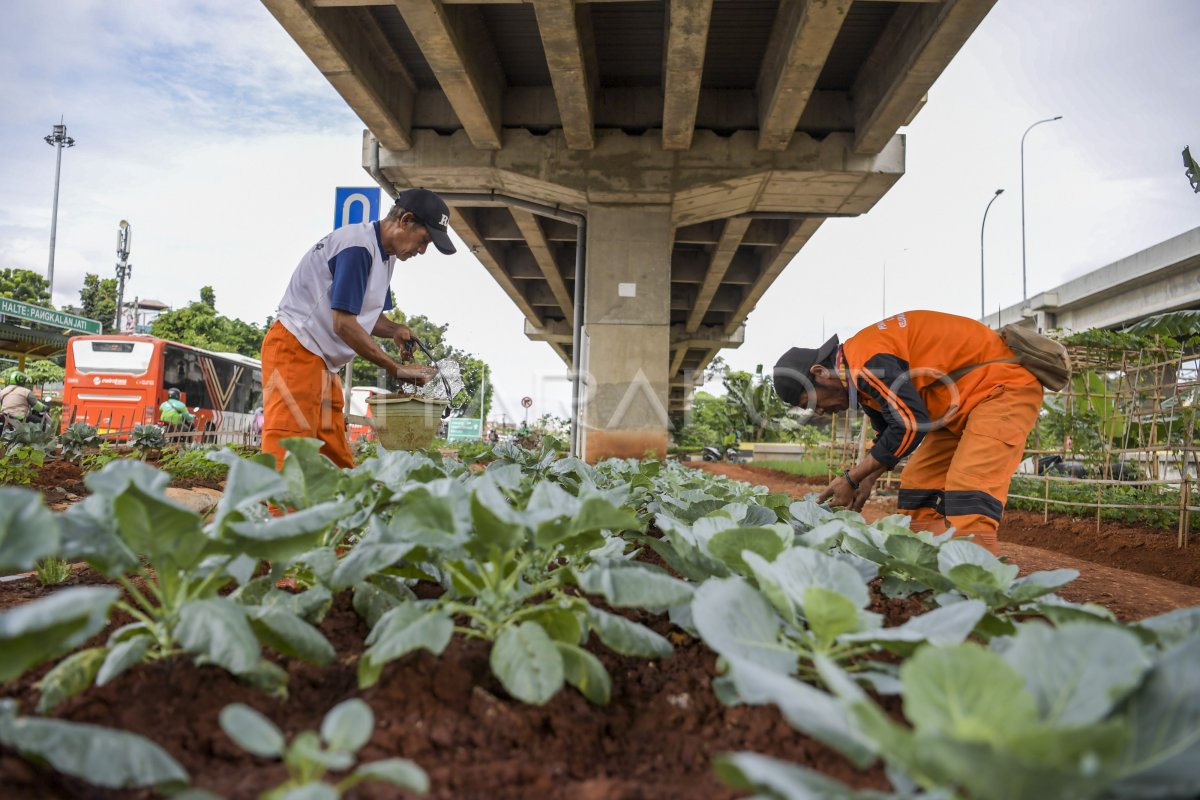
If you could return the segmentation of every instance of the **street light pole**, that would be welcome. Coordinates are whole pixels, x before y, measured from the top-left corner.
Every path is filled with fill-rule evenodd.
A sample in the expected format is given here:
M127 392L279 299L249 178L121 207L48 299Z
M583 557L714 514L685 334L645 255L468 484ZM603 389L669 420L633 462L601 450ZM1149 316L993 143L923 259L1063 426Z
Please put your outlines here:
M67 134L67 128L60 118L60 123L53 126L51 134L44 137L45 142L56 148L56 164L52 210L52 218L47 279L51 298L51 305L53 305L54 270L57 216L61 167L61 155L64 147L71 147L76 144L75 140Z
M981 322L986 317L985 294L984 245L984 232L988 213L992 205L1005 190L1002 188L997 189L985 209L981 226L980 264L981 286Z
M1040 120L1030 125L1024 133L1021 140L1020 157L1021 179L1021 222L1022 244L1022 279L1023 301L1028 299L1027 290L1026 251L1025 223L1024 152L1025 139L1029 132L1035 127L1042 124L1063 119L1062 114L1054 117Z

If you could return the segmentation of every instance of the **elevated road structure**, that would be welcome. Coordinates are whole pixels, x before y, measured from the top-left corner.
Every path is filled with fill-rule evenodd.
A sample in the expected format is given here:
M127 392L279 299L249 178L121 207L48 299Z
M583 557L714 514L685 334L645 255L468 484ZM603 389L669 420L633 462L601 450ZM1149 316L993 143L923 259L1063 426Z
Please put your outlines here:
M583 378L576 441L588 460L664 451L670 411L683 408L704 368L721 348L740 345L748 316L767 289L827 218L866 213L904 173L904 140L896 132L920 110L929 89L996 0L265 0L265 5L365 123L363 165L388 192L419 185L443 193L452 207L452 226L525 317L525 334L550 346Z
M983 321L992 327L1018 322L1041 331L1054 330L1079 331L1095 328L1119 328L1157 314L1184 309L1200 309L1200 226L1032 297L1026 303L1014 305L986 317Z

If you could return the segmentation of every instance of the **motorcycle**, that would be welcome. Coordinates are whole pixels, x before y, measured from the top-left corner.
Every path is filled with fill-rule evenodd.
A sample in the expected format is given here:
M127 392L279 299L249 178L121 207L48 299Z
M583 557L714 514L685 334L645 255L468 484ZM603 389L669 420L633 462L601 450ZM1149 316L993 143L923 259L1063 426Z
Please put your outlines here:
M719 462L724 461L730 463L740 463L740 459L737 446L730 446L722 450L715 446L705 446L701 452L702 460L708 462Z

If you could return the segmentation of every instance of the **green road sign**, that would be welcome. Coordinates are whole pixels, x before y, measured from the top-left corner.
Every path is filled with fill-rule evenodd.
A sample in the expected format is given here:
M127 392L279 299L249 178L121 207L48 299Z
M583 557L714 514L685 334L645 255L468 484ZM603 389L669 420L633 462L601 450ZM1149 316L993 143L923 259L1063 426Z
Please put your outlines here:
M452 418L448 421L447 440L449 442L472 440L482 438L482 420L478 418Z
M88 334L101 334L102 324L97 321L53 310L6 298L0 298L0 315L13 317L47 326L52 328L70 330Z

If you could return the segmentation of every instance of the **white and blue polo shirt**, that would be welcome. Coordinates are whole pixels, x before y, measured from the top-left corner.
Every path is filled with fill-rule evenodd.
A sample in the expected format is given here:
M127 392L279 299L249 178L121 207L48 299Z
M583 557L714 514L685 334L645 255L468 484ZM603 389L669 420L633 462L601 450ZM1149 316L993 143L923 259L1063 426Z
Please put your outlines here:
M385 254L380 234L380 223L376 221L343 226L327 235L306 253L294 271L277 311L277 319L309 351L323 358L330 370L336 371L351 361L356 352L334 332L332 309L354 314L359 324L370 334L383 312L393 307L389 285L396 259Z

